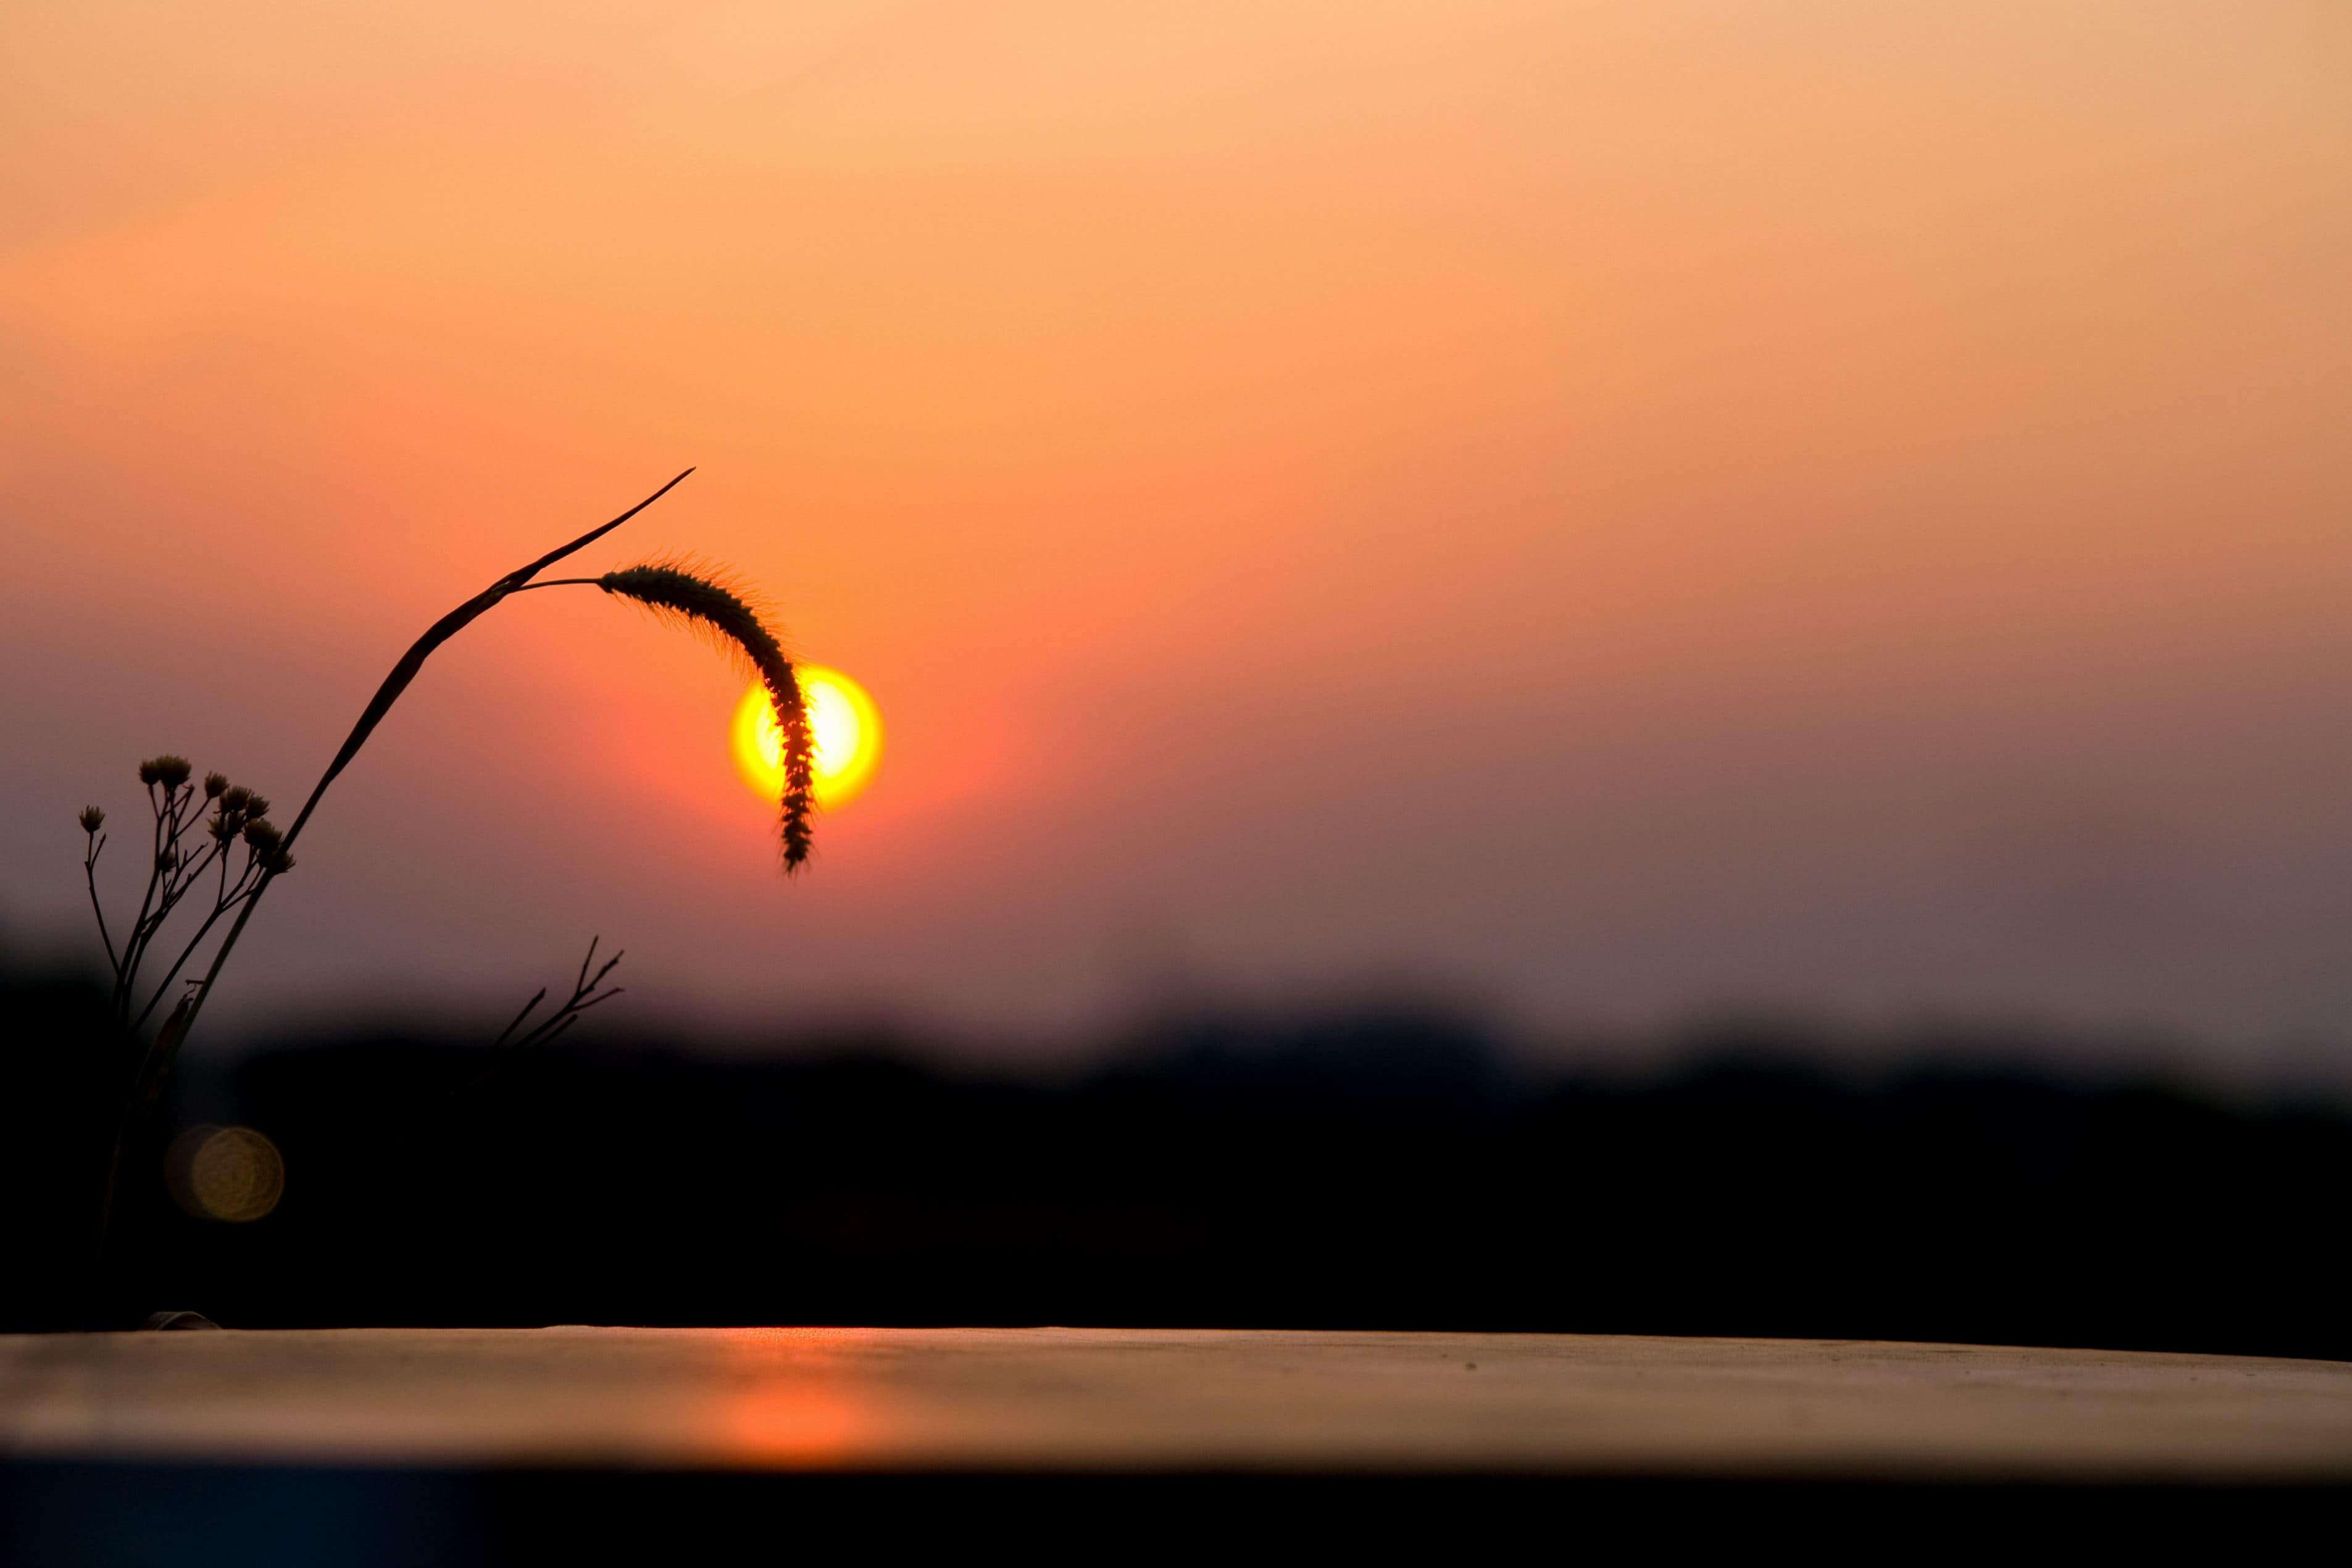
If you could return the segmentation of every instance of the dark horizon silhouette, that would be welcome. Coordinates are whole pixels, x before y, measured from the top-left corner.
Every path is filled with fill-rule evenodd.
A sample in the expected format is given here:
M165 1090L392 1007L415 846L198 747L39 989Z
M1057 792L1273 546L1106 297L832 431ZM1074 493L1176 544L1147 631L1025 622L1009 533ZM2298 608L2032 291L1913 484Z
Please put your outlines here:
M1047 1080L926 1066L904 1038L801 1039L789 1058L719 1058L613 1009L555 1046L525 1052L363 1027L184 1064L152 1137L100 1310L124 1327L159 1308L199 1311L229 1326L821 1322L1442 1328L1963 1341L2352 1358L2352 1300L2330 1235L2352 1173L2352 1112L2318 1103L2234 1101L2156 1080L2084 1079L1923 1056L1896 1071L1842 1073L1789 1031L1685 1041L1677 1066L1648 1076L1535 1069L1463 1018L1374 1004L1311 1014L1172 1016L1105 1047L1106 1067ZM16 1276L8 1327L77 1324L68 1176L89 1154L65 1115L90 1052L89 994L72 983L16 977L5 1000L24 1026L7 1065L13 1191L42 1195L11 1209ZM196 1122L249 1126L283 1152L283 1198L245 1225L190 1217L166 1195L160 1146Z

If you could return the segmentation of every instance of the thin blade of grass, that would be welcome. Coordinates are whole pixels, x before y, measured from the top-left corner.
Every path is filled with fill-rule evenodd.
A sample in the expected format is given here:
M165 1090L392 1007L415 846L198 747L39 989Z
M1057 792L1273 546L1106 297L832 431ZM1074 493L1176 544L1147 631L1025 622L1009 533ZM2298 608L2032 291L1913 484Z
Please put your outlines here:
M386 678L285 834L282 847L289 850L328 787L355 756L436 649L544 569L586 547L620 526L656 500L694 471L691 467L619 516L497 580L484 591L436 621L412 647Z

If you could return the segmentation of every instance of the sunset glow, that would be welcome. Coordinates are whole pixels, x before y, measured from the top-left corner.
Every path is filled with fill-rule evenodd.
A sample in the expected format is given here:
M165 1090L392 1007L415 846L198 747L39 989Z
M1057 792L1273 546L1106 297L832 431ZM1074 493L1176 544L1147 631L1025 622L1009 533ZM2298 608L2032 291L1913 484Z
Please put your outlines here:
M883 731L877 707L863 687L838 670L805 664L798 670L806 699L814 742L815 796L820 806L836 809L862 793L879 762ZM763 685L754 680L738 705L730 729L732 752L740 775L753 791L772 803L783 785L782 736Z
M716 562L891 705L891 777L789 887L744 843L777 808L756 734L717 754L726 682L708 650L572 589L502 607L435 660L304 834L305 877L273 900L210 1028L415 984L511 986L518 936L569 909L722 1016L884 1000L988 1037L1076 1037L1119 1011L1132 964L1255 995L1415 975L1563 1033L1783 1003L1871 1018L1999 1013L2252 1041L2332 1037L2345 1014L2352 646L2352 7L2314 0L1545 5L758 5L96 6L19 0L0 32L0 510L10 529L0 620L1 943L83 938L90 900L51 837L136 755L173 748L298 804L397 654L459 597L695 466L693 479L564 569L585 576L679 555ZM874 777L870 710L819 696L861 735L818 791L837 808ZM451 900L450 860L487 890Z

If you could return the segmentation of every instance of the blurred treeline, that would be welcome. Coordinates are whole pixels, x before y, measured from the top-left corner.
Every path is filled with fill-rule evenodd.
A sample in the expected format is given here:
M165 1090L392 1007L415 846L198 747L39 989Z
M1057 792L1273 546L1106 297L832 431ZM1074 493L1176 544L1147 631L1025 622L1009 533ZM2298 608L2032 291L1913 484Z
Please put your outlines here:
M797 1042L788 1057L724 1061L631 1033L620 1012L535 1054L370 1033L257 1052L177 1087L152 1142L199 1118L258 1128L284 1152L285 1193L273 1214L247 1225L194 1218L171 1203L152 1149L126 1196L123 1243L94 1287L85 1258L100 1115L86 1063L104 1049L97 999L70 982L16 978L0 990L11 1037L0 1059L10 1236L0 1302L8 1327L128 1326L155 1309L196 1310L228 1326L826 1323L1318 1326L1952 1340L2352 1358L2342 1209L2352 1190L2352 1119L2333 1108L2237 1105L2172 1089L1922 1063L1867 1080L1829 1072L1801 1038L1685 1041L1673 1071L1651 1079L1528 1072L1472 1026L1410 1009L1332 1010L1310 1018L1200 1017L1137 1030L1087 1077L1051 1082L954 1075L887 1041Z

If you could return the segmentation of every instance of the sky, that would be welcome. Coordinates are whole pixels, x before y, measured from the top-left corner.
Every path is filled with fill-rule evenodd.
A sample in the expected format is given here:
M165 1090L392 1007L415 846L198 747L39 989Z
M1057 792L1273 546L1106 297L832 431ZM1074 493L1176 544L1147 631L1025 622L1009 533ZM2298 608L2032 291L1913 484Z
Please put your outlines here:
M1008 1056L1054 1051L1158 998L1435 995L1530 1034L1651 1029L1758 1009L1864 1027L1958 1019L2180 1038L2219 1063L2352 1059L2352 8L2310 3L1324 3L172 5L11 0L0 37L0 940L47 952L90 952L75 812L138 813L137 759L164 750L299 801L399 651L446 608L694 464L693 479L573 564L590 573L679 552L726 564L769 597L794 650L860 679L885 715L890 747L866 795L823 821L814 866L789 882L726 745L741 678L706 649L586 589L512 599L442 651L321 807L205 1015L222 1035L352 1005L502 1012L603 935L642 1016L755 1032L881 1017Z

